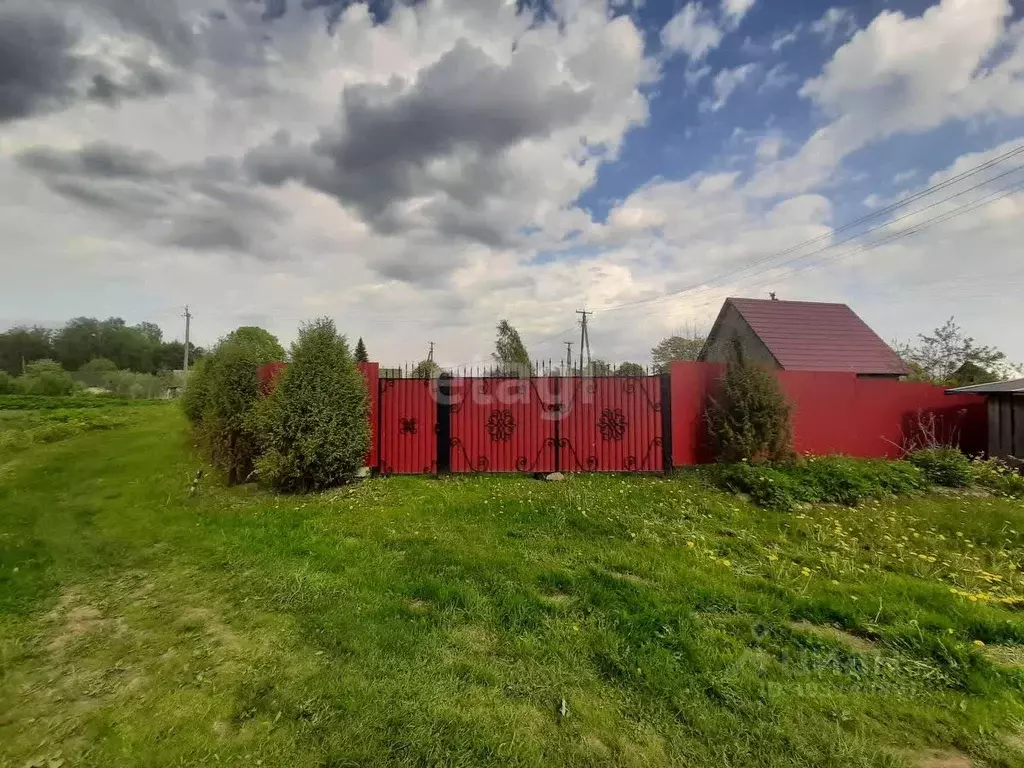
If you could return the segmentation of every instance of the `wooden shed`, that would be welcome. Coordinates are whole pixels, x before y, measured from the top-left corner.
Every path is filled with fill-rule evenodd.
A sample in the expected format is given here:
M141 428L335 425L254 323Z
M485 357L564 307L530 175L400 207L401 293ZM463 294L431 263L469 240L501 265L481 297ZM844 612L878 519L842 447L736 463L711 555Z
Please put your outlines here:
M947 390L947 394L977 394L987 397L988 415L988 452L991 457L1024 459L1024 378L1009 381L969 386Z

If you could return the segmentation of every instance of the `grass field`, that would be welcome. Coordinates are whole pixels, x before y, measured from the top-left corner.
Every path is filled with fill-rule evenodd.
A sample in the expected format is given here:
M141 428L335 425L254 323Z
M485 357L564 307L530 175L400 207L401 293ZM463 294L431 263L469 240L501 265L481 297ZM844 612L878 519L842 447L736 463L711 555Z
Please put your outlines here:
M208 480L194 499L187 492L198 463L174 406L150 407L110 429L76 432L57 442L31 441L0 460L0 766L231 765L260 766L455 765L912 766L1024 766L1024 574L1024 501L992 497L936 495L874 503L858 508L818 507L790 514L765 511L711 488L695 473L674 477L573 476L556 484L511 476L379 479L316 497L278 497L247 487L225 489Z

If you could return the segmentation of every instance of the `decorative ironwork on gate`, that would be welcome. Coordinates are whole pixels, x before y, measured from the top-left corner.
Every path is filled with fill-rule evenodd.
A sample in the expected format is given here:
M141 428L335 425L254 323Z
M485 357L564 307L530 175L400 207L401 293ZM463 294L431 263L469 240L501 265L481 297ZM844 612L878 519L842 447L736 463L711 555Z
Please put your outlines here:
M380 379L378 393L379 400L378 423L379 469L382 474L429 474L438 470L437 410L437 390L435 381L431 379Z
M659 377L601 377L467 378L387 379L380 381L378 430L379 464L381 473L484 472L620 471L659 471L666 467L662 402L663 380Z
M665 468L664 453L662 398L662 383L660 377L603 377L590 379L567 379L563 389L562 403L569 413L560 426L561 468L570 471L659 471Z

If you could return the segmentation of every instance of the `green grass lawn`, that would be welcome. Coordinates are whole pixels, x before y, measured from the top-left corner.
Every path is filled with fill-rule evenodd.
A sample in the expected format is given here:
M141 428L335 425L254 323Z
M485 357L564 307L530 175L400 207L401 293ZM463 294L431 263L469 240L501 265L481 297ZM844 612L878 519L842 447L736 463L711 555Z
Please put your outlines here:
M148 408L115 428L75 433L56 443L34 442L0 458L0 765L153 765L336 766L376 765L993 766L1024 766L1024 626L1018 601L1024 597L1024 501L939 494L848 508L822 507L789 514L764 511L714 489L692 472L674 478L583 475L552 484L514 476L377 479L324 495L284 498L246 487L227 489L207 479L195 499L187 492L198 463L174 406Z

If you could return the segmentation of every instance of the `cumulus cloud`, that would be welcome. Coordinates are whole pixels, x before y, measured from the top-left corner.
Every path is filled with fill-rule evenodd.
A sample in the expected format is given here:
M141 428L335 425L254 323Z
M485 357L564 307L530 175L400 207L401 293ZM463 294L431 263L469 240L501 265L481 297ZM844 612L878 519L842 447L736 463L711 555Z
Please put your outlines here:
M307 147L294 147L285 136L248 154L247 165L258 179L274 185L293 178L360 209L368 220L383 231L394 232L413 217L405 203L440 189L446 194L427 207L442 231L495 243L504 235L480 219L489 200L503 193L512 171L502 153L527 140L546 140L559 130L579 123L593 106L594 92L553 77L558 72L553 55L540 48L520 47L508 67L502 67L481 50L462 41L411 84L395 80L385 85L356 85L343 90L338 123L322 130L317 140Z
M353 207L380 234L463 240L498 248L524 242L529 228L560 237L568 220L581 217L567 208L593 178L599 163L615 154L626 129L647 119L646 102L637 89L651 75L638 30L627 17L618 17L594 31L552 38L550 28L536 28L519 36L514 48L485 50L462 39L411 78L393 77L384 83L358 83L343 88L338 116L310 141L300 142L283 133L246 154L246 167L255 179L272 186L294 181L334 197L341 205ZM461 261L452 255L452 269Z
M0 6L0 122L16 119L58 107L73 97L71 82L79 68L79 61L72 51L76 41L76 34L62 19L53 17L29 5L14 3Z
M167 94L174 81L173 67L190 67L196 58L195 38L175 1L86 0L70 5L44 0L7 0L0 9L0 121L9 121L66 108L80 100L95 100L112 106L123 100ZM117 47L110 43L117 35L126 32L134 37L133 45Z
M720 44L724 34L708 10L700 2L691 1L669 20L660 33L662 46L670 52L682 52L694 60L700 60Z
M225 251L266 258L279 258L281 254L264 249L273 236L272 225L285 217L280 209L246 189L235 170L228 164L213 162L192 166L171 167L153 153L140 152L109 144L97 143L66 151L40 147L18 154L17 162L44 182L54 193L74 201L157 243L200 251Z
M769 47L773 53L778 53L786 47L796 42L803 28L803 24L797 24L794 28L777 32L772 38Z
M926 131L951 120L990 115L1014 116L1024 114L1024 23L1009 24L1011 9L1008 0L944 0L918 17L907 17L899 12L883 12L835 53L820 75L804 83L800 94L809 99L829 117L831 121L815 132L793 159L766 169L754 179L753 186L760 194L771 195L808 189L827 180L844 158L861 147L894 134Z
M783 142L781 138L773 135L762 138L758 143L755 153L757 160L762 163L776 160L781 152Z
M757 0L722 0L722 8L726 23L731 28L736 28L754 5Z
M810 30L821 37L827 44L836 39L844 39L853 33L856 28L856 17L849 8L834 7L827 10L823 16L810 24Z
M779 63L770 68L765 74L758 91L761 92L773 90L780 90L798 81L797 76L789 71L784 63Z
M749 63L730 69L724 69L718 72L713 80L713 95L702 102L700 108L705 111L718 111L724 107L735 90L745 82L756 70L756 65Z

